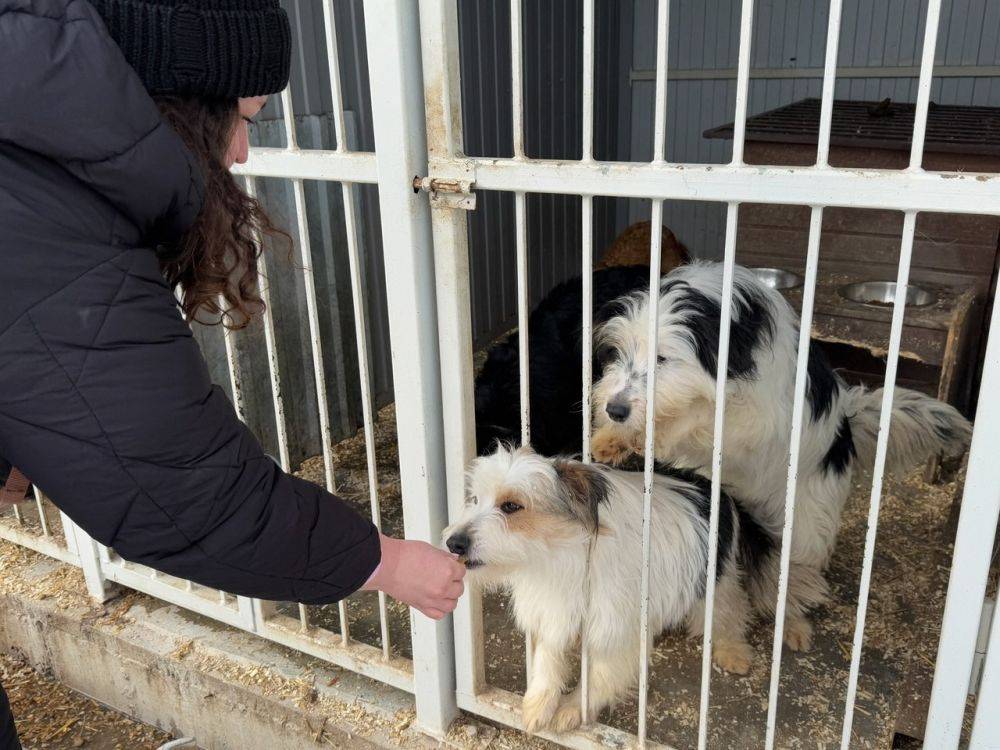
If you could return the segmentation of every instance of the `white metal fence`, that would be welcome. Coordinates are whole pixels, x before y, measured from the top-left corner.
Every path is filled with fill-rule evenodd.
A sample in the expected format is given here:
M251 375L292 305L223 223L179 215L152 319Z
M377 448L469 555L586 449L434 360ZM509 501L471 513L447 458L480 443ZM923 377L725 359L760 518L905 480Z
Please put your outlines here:
M661 223L664 200L724 201L728 209L718 372L726 372L738 213L743 201L811 206L794 403L778 602L767 704L766 748L774 748L785 607L809 338L825 206L898 210L904 214L897 283L906 287L918 212L1000 213L1000 176L926 172L921 166L941 0L929 0L909 169L894 171L831 168L827 162L842 1L830 1L817 163L812 167L757 167L742 163L754 0L742 4L733 158L727 166L666 163L668 1L660 0L658 13L654 159L648 163L599 163L593 159L594 71L594 0L584 0L583 158L569 163L530 159L524 154L520 0L511 3L514 158L471 159L463 154L458 38L457 0L422 0L417 4L370 0L364 5L377 153L347 150L332 1L323 0L337 142L336 150L301 150L296 143L290 93L282 95L288 147L254 149L242 173L252 193L257 178L283 178L292 182L306 292L327 488L336 490L324 377L321 340L303 181L334 181L342 185L354 306L372 519L380 522L371 381L352 186L378 184L385 256L404 520L407 536L437 543L448 516L457 517L464 503L464 472L475 451L472 341L466 212L469 188L515 193L520 347L522 437L530 439L525 193L576 194L582 199L582 268L592 268L593 199L596 195L650 199L654 227ZM20 512L13 524L0 525L0 536L83 567L92 594L104 597L108 581L131 587L414 693L420 725L441 734L460 709L518 727L520 697L486 684L484 661L482 601L474 590L461 601L452 622L411 618L412 661L393 654L385 595L379 597L380 648L352 640L348 607L339 605L339 634L315 626L303 605L294 616L269 603L210 590L125 562L61 518L66 544L56 541L40 496L34 501L41 530L30 533ZM989 340L928 720L926 747L958 746L1000 503L1000 463L996 459L1000 419L1000 334ZM904 313L901 294L893 308L881 419L843 721L842 748L850 743L887 448L887 433ZM717 393L698 747L708 743L713 611L725 384L720 378ZM970 747L1000 747L1000 617L994 618ZM571 747L655 747L646 737L649 657L645 644L640 654L638 735L599 725L553 739ZM264 320L280 464L290 470L277 341L270 316ZM584 457L589 460L591 350L585 345L582 366ZM649 532L652 471L652 411L648 409L643 530ZM643 533L642 634L647 635L649 535ZM236 409L242 415L239 361L227 336L227 350ZM590 339L592 278L583 273L583 338ZM652 232L650 289L658 288L660 234ZM586 717L587 654L580 677ZM655 331L657 293L652 293L650 328ZM993 307L993 331L1000 330L1000 307ZM650 361L649 396L655 391L655 368ZM414 190L415 176L430 194ZM260 293L270 303L265 280Z

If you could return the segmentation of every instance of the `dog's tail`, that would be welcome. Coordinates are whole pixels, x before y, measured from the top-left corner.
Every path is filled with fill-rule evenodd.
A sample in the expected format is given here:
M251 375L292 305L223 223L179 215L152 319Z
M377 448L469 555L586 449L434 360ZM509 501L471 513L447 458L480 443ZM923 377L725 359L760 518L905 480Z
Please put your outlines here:
M962 455L971 440L972 424L949 404L908 389L896 387L892 407L886 466L889 471L900 472L906 471L937 455L956 457ZM846 411L859 461L868 468L874 465L883 391L882 387L872 391L860 386L846 389Z

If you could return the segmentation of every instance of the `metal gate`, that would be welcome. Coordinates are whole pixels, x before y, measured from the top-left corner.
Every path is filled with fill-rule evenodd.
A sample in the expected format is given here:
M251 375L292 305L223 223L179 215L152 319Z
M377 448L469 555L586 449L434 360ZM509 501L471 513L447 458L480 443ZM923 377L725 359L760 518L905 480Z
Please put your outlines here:
M558 162L527 158L523 138L522 0L511 0L514 157L498 159L468 158L463 153L457 0L366 0L365 21L377 152L348 151L332 0L323 0L337 147L333 151L298 148L290 92L281 95L288 143L285 148L256 148L240 172L253 193L257 177L291 180L306 290L326 483L334 486L317 296L312 274L304 180L340 182L344 199L373 520L381 519L372 436L373 414L353 185L377 184L384 243L405 535L437 544L449 516L458 517L465 500L465 470L475 448L467 209L474 207L476 189L515 194L523 438L530 439L528 403L526 193L572 194L582 197L582 265L593 267L593 201L597 195L651 200L653 227L662 222L664 200L718 201L728 205L719 358L723 372L728 352L738 209L743 202L795 204L811 208L785 511L786 543L793 519L808 347L825 206L896 210L904 215L897 284L907 285L917 215L921 212L1000 214L1000 176L926 172L921 167L941 0L928 2L910 166L902 171L837 169L828 162L841 0L830 2L817 165L810 167L756 167L743 161L754 0L742 2L733 158L729 164L713 166L665 162L668 0L658 2L654 159L648 163L603 163L594 160L594 0L583 0L583 159ZM485 679L481 599L473 591L461 601L453 619L436 623L419 616L411 618L412 661L391 654L385 596L380 597L381 649L352 640L347 609L341 605L339 635L313 628L303 606L295 617L268 603L205 589L125 562L68 523L65 546L53 543L39 497L40 537L0 528L5 538L82 566L92 595L103 598L108 582L118 582L414 693L419 724L429 732L442 735L459 709L519 727L519 696L490 687ZM1000 420L1000 334L993 334L988 345L926 733L927 748L958 746L1000 504L1000 463L996 459ZM901 294L894 303L882 411L843 723L842 748L850 742L887 447L887 430L905 312ZM706 747L711 680L712 628L725 387L720 379L716 401L712 494L698 744ZM970 747L1000 748L1000 617L994 616ZM600 725L553 739L569 747L655 747L645 736L649 653L636 653L641 669L638 736ZM774 747L790 548L783 544L768 700L766 747ZM267 316L264 325L280 463L290 469L282 390L273 321ZM242 417L240 362L228 337L229 370L236 407ZM590 415L591 347L583 347L581 395L584 415ZM592 278L583 274L584 340L591 338ZM653 232L650 277L654 291L659 277L659 232ZM647 461L643 524L650 524L651 459ZM587 715L587 654L582 655L583 714ZM583 419L584 458L589 456L590 424ZM649 409L646 456L652 456L652 413ZM993 307L992 331L1000 331L1000 306ZM643 576L643 614L648 601L648 576ZM649 569L649 543L643 545L644 568Z

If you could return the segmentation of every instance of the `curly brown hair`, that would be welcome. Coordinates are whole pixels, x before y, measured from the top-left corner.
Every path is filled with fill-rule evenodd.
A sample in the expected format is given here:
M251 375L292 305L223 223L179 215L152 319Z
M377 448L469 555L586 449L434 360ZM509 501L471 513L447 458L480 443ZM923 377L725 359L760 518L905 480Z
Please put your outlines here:
M160 267L169 284L182 290L181 308L187 318L211 325L222 324L231 329L243 328L265 309L258 288L258 261L263 249L263 237L273 237L291 243L289 235L275 227L259 203L242 189L229 170L225 158L239 115L238 100L157 95L156 100L162 114L201 163L205 181L204 202L197 220L177 243L159 248Z

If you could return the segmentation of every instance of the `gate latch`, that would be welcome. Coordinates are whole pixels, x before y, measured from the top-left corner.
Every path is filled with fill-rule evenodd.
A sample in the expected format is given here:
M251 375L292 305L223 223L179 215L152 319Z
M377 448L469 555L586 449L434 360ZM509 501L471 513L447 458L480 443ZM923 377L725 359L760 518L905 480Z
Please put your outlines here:
M474 181L468 180L422 177L416 176L413 180L412 185L415 193L423 190L429 193L432 206L444 208L456 208L466 210L474 210L476 206L476 196L473 190Z

